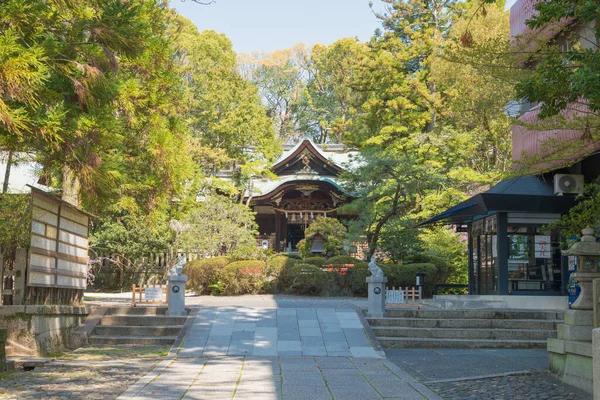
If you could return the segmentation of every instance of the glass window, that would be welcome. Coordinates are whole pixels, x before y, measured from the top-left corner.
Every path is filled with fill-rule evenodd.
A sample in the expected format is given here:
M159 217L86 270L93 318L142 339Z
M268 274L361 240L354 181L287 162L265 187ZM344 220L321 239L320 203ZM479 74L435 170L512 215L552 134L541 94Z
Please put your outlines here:
M561 291L561 270L560 265L561 261L558 235L551 232L543 232L540 227L509 226L508 235L509 257L508 261L509 291L513 293L524 291Z

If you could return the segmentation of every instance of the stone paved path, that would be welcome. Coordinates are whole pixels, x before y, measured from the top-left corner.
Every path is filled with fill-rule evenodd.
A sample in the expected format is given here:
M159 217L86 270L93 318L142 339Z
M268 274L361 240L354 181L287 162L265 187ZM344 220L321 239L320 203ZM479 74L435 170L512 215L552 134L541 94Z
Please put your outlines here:
M166 361L121 395L118 399L186 399L194 400L207 399L300 400L325 400L337 399L341 400L400 399L440 399L436 395L384 359L339 357L287 357L248 356L244 357L179 358Z
M179 357L260 355L265 356L338 356L369 357L384 357L384 352L374 349L361 319L354 308L349 309L323 308L244 308L223 307L202 309L197 314L178 353Z

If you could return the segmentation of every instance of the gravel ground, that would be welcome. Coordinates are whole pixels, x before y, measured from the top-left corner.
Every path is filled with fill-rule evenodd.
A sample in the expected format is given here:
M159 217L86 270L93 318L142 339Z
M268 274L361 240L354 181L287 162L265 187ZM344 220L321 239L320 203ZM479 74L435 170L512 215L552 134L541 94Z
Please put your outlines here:
M436 392L445 400L477 400L482 399L505 400L592 400L593 396L572 386L563 383L547 371L543 371L528 374L459 381L428 383L428 387Z
M170 347L142 346L96 346L78 349L72 352L59 355L54 361L38 366L32 371L18 370L0 374L0 399L22 400L37 399L81 400L88 399L114 399L149 371L166 356Z

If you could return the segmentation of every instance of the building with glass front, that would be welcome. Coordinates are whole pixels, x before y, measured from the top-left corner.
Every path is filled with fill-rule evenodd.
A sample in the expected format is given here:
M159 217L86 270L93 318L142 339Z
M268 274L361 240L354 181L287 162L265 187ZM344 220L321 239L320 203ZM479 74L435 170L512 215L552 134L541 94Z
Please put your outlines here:
M420 224L424 225L439 222L456 225L460 231L467 232L468 236L469 266L469 294L478 295L566 295L568 274L567 261L560 253L560 233L546 226L557 220L575 204L575 195L555 195L552 185L545 182L541 177L529 176L504 180L485 192L477 195Z

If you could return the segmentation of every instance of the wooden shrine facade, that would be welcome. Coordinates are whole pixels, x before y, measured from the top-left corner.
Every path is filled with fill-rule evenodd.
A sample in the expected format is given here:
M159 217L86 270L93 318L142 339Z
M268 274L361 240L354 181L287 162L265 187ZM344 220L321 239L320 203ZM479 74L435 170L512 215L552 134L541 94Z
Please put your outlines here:
M260 234L257 242L264 248L272 248L279 252L284 251L295 252L297 243L304 238L304 230L318 217L341 217L339 207L352 200L336 182L343 170L327 153L319 149L310 140L304 140L286 153L272 168L278 179L267 182L256 183L261 192L254 195L250 203L256 213L256 220ZM338 160L343 158L348 152L335 154Z

